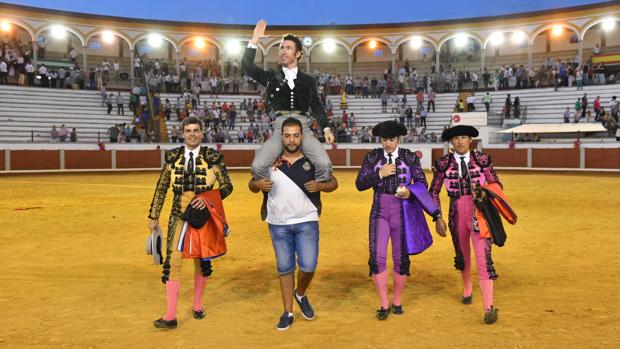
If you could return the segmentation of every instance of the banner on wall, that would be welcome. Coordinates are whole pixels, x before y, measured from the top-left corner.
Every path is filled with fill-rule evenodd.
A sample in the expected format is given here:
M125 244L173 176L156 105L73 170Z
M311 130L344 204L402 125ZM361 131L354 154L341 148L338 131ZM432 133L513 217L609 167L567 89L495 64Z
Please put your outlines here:
M451 120L451 126L461 125L480 126L487 126L487 112L463 112L461 113L453 113Z

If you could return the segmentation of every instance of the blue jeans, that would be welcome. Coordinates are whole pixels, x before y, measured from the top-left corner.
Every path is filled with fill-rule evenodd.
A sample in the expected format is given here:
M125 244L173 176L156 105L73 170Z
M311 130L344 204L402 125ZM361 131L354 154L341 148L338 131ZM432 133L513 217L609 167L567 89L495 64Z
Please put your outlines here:
M279 275L285 275L294 272L296 267L296 255L300 271L311 273L315 271L318 257L319 228L318 221L310 221L301 223L286 225L275 225L269 224L269 228L276 257L277 267Z

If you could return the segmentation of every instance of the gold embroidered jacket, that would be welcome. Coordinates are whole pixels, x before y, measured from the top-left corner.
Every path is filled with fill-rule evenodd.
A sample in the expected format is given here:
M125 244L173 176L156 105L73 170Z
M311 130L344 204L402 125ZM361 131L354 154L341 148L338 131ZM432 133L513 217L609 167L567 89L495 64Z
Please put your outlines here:
M180 198L183 191L184 184L185 160L185 147L183 146L166 152L165 160L150 207L149 218L158 220L165 201L166 195L169 188L171 185L174 195L171 216L176 217L181 216L180 207ZM216 180L219 186L218 188L223 199L232 193L233 187L224 162L223 156L215 150L209 147L201 146L198 157L195 162L195 193L198 194L213 189Z

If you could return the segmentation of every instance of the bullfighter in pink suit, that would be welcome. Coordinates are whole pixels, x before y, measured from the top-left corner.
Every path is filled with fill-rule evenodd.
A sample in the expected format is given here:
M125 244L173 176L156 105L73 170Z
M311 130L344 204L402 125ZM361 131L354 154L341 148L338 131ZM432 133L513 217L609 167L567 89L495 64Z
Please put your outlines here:
M441 208L439 196L442 186L445 186L450 200L448 219L448 225L455 251L454 265L461 273L464 285L462 300L462 304L472 304L472 283L470 271L471 264L470 245L470 239L474 250L479 281L485 313L484 320L487 324L495 323L498 318L497 310L493 306L493 283L498 276L493 265L491 254L492 239L481 237L477 221L474 214L474 201L478 194L478 188L488 183L494 183L501 184L492 166L491 158L486 154L476 151L470 151L471 138L478 136L478 130L471 126L460 125L445 130L442 135L442 140L451 142L453 148L452 152L436 160L433 169L433 177L429 191L438 207ZM445 236L446 230L446 223L440 215L435 217L436 229L439 235Z

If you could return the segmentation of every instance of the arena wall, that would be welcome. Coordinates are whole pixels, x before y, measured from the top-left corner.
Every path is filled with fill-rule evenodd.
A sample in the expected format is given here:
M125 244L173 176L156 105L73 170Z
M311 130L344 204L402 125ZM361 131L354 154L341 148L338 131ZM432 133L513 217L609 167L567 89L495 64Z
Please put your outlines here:
M171 144L159 145L153 144L107 145L105 150L99 150L97 145L75 144L0 144L0 173L5 174L37 171L48 172L81 171L138 170L155 170L160 168L163 162L166 150L175 147ZM611 143L583 144L578 148L565 144L517 144L514 148L504 145L477 146L492 157L495 167L502 169L529 170L598 171L609 171L620 172L620 145ZM360 166L367 151L378 146L373 144L346 144L348 145L325 146L335 168L355 168ZM210 145L218 149L225 159L227 166L233 169L249 169L258 145L223 145ZM433 162L448 151L447 144L401 144L420 155L422 168L430 169Z

